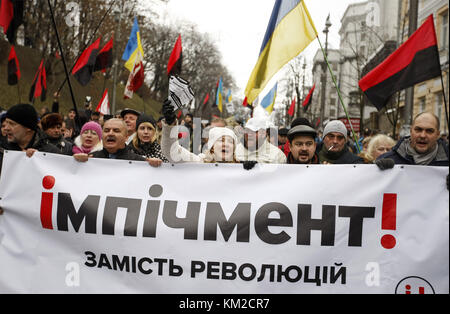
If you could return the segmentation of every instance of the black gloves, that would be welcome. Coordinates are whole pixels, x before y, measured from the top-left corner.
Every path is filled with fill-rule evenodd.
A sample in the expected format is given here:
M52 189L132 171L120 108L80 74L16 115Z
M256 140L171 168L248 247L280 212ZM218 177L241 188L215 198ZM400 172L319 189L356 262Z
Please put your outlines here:
M388 158L384 159L376 160L375 163L378 167L381 170L385 170L392 169L395 165L395 164L394 160L390 159L391 158Z
M162 109L162 112L166 122L168 125L172 125L175 122L176 118L175 112L170 100L168 99L167 98L164 102Z
M242 162L243 164L243 168L246 170L252 170L258 162L256 161L246 161Z

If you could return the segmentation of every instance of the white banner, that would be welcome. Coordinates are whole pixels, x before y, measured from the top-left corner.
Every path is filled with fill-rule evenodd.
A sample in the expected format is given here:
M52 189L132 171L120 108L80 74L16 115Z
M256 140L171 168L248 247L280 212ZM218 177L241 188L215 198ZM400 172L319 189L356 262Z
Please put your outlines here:
M383 172L373 165L342 166L259 165L247 172L239 165L188 164L182 165L165 164L160 168L153 168L144 162L91 159L86 163L78 163L71 157L38 153L30 159L20 152L6 152L0 184L0 205L5 211L0 218L0 293L153 293L176 294L236 294L359 293L418 294L449 293L449 196L446 184L448 168L399 166Z

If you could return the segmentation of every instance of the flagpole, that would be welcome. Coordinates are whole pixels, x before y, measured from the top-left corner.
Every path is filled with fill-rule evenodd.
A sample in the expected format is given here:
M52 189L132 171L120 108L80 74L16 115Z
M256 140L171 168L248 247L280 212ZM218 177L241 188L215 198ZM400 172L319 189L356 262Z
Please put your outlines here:
M341 104L343 108L348 121L350 126L355 143L358 143L358 140L352 124L346 107L344 104L341 93L340 89L337 84L336 78L329 63L328 59L325 52L319 37L317 37L320 47L324 56L324 58L332 78L333 83L338 93L338 96ZM359 154L361 152L361 148L357 144L356 146ZM363 119L363 117L360 118Z
M70 81L69 73L68 71L66 62L60 39L59 34L54 16L54 14L53 9L51 5L50 0L48 0L48 5L50 10L53 26L56 34L58 45L60 50L61 58L63 62L66 78L68 82L72 101L74 106L74 110L76 114L75 120L77 125L81 129L80 121L77 107L73 91L71 82Z
M447 106L447 101L445 91L445 87L442 72L441 70L441 76L440 74L442 87L442 92L444 100L444 104L445 112L446 116L447 130L449 130L449 115ZM448 77L447 78L448 80Z

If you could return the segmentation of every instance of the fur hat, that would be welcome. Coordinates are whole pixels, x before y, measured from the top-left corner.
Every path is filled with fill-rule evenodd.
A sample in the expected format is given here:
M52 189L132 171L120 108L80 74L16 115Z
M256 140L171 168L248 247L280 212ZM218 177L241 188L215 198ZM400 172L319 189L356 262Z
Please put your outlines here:
M57 113L51 113L43 116L41 120L41 124L43 131L45 131L49 129L58 125L62 125L63 121L63 119L61 115Z

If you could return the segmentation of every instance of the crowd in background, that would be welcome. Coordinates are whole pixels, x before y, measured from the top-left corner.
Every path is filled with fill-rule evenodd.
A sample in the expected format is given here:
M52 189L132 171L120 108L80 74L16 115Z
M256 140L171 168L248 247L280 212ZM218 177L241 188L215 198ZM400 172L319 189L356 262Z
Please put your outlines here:
M26 151L30 158L36 151L40 151L73 156L78 162L86 162L91 158L108 158L146 161L156 168L163 163L194 162L221 163L219 162L242 163L245 169L250 170L258 163L291 164L375 164L382 170L391 168L396 164L448 166L448 138L440 133L439 119L433 113L425 112L415 117L411 130L411 134L396 141L387 135L368 129L363 130L356 142L342 121L330 121L320 133L306 118L295 119L290 126L273 126L266 117L254 117L245 122L230 124L225 120L215 116L208 124L200 123L189 113L180 117L176 116L174 107L168 99L164 102L161 115L158 119L132 109L126 109L109 116L104 116L93 110L88 97L83 111L70 110L64 117L59 111L58 95L55 94L52 109L44 109L38 114L33 106L26 104L18 104L1 113L0 159L4 150Z

